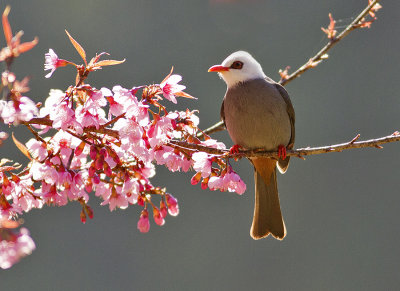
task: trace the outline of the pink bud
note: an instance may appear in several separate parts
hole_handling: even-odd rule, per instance
[[[119,157],[115,151],[111,149],[108,150],[108,155],[112,158],[115,163],[120,164],[120,162],[121,162]]]
[[[89,177],[94,177],[95,175],[96,170],[94,166],[94,164],[93,162],[89,168],[88,173],[89,173]]]
[[[208,185],[209,177],[205,178],[204,178],[201,184],[201,188],[204,190],[208,188]]]
[[[168,211],[171,216],[177,216],[179,213],[179,208],[177,199],[170,194],[166,194],[165,196],[167,205],[168,207]]]
[[[85,224],[87,217],[86,219],[86,215],[83,209],[82,210],[80,214],[80,218],[82,223]]]
[[[139,195],[137,199],[137,204],[141,206],[144,206],[144,197],[143,199],[142,195]]]
[[[200,182],[201,176],[201,172],[199,172],[195,174],[191,179],[191,184],[194,185],[198,184]]]
[[[98,170],[102,170],[103,168],[104,156],[99,154],[96,158],[94,165],[97,171]]]
[[[94,175],[92,179],[93,183],[95,184],[99,184],[100,182],[100,177],[98,175]]]
[[[99,153],[100,156],[103,156],[103,159],[107,157],[108,157],[107,150],[104,148],[102,148]]]
[[[145,233],[147,233],[149,231],[150,227],[150,225],[148,217],[148,212],[145,208],[141,213],[137,226],[140,232]]]
[[[160,212],[162,217],[164,218],[166,217],[168,212],[167,207],[164,200],[162,199],[160,202]]]
[[[92,208],[90,206],[86,205],[86,211],[90,219],[93,219],[93,215],[94,216]]]
[[[165,221],[157,207],[153,207],[153,216],[155,223],[161,226],[165,224]]]
[[[97,150],[96,146],[92,145],[91,144],[90,151],[90,158],[93,160],[95,160],[97,155]]]
[[[85,188],[86,192],[90,193],[93,189],[92,185],[93,187],[93,185],[91,181],[90,181],[85,184]]]
[[[79,146],[75,148],[75,155],[78,156],[82,153],[86,144],[83,140],[79,145]]]
[[[104,162],[103,165],[104,173],[109,177],[113,176],[112,175],[112,171],[110,167],[107,162]]]

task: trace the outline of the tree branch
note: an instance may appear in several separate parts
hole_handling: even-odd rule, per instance
[[[350,33],[352,31],[358,28],[360,28],[360,24],[365,17],[378,2],[379,4],[379,0],[373,0],[353,21],[336,37],[331,38],[327,44],[315,55],[311,58],[303,65],[294,72],[287,77],[278,82],[282,85],[285,85],[291,81],[298,77],[324,60],[328,58],[327,52],[337,43]],[[197,137],[201,137],[205,134],[208,135],[225,129],[223,121],[220,121],[215,124],[199,133]]]
[[[397,131],[391,135],[379,138],[362,141],[357,141],[360,136],[359,134],[354,138],[348,142],[339,144],[319,147],[311,147],[301,148],[294,150],[287,150],[287,156],[292,156],[304,159],[304,156],[335,152],[339,152],[350,149],[371,147],[378,148],[382,148],[381,144],[400,141],[400,133]],[[179,149],[183,149],[191,151],[201,151],[215,155],[226,155],[230,158],[253,157],[271,157],[278,158],[278,151],[266,151],[262,149],[248,150],[239,150],[239,153],[235,154],[229,154],[229,150],[225,150],[217,149],[195,144],[179,141],[171,141],[166,145]]]

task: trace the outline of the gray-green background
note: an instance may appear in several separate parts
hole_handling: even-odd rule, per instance
[[[270,238],[254,242],[249,235],[253,206],[254,188],[251,165],[245,160],[233,165],[248,185],[248,190],[242,197],[232,193],[205,191],[189,184],[192,174],[172,173],[160,167],[153,184],[163,185],[179,199],[181,212],[177,218],[169,217],[162,228],[153,223],[149,234],[141,234],[136,228],[140,207],[135,206],[109,213],[108,207],[98,207],[100,201],[94,197],[89,201],[95,211],[95,218],[82,226],[79,218],[80,206],[72,202],[66,207],[37,209],[24,216],[38,249],[11,269],[0,271],[0,290],[366,290],[395,290],[400,284],[400,246],[399,143],[385,145],[384,150],[364,149],[308,157],[306,161],[294,158],[287,174],[278,178],[282,209],[288,232],[282,243]],[[65,28],[84,46],[89,56],[106,50],[115,59],[127,59],[123,65],[106,68],[91,75],[88,82],[97,87],[119,85],[127,87],[161,81],[173,64],[176,73],[183,75],[187,91],[199,100],[179,100],[178,109],[200,109],[201,128],[205,128],[217,121],[225,85],[215,74],[207,73],[209,67],[220,62],[230,53],[239,49],[249,50],[262,65],[266,74],[278,80],[278,69],[290,65],[294,70],[320,49],[326,40],[319,27],[327,26],[329,12],[344,25],[368,4],[366,0],[304,1],[168,1],[164,0],[62,1],[57,0],[11,1],[10,21],[14,31],[25,30],[24,41],[39,36],[39,45],[19,58],[13,67],[19,79],[26,75],[32,75],[30,97],[37,101],[43,101],[51,88],[64,89],[73,82],[75,75],[72,67],[58,69],[50,80],[44,78],[44,54],[52,47],[61,58],[79,62],[79,57],[63,32]],[[400,1],[382,1],[383,8],[372,28],[355,31],[331,51],[329,60],[287,86],[296,111],[296,147],[327,145],[351,140],[358,132],[365,139],[387,135],[400,128],[399,64],[400,36],[399,13]],[[26,162],[10,140],[0,148],[0,156]],[[21,141],[31,137],[27,130],[21,127],[15,132]],[[231,142],[225,132],[214,135],[231,146]],[[6,2],[2,0],[0,8],[4,9]]]

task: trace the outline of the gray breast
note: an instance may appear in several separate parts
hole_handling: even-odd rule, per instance
[[[273,82],[269,82],[263,79],[256,79],[240,83],[232,88],[228,89],[224,98],[224,114],[226,127],[234,143],[249,149],[254,148],[265,148],[271,150],[275,150],[281,144],[286,146],[289,142],[291,135],[291,126],[286,104]]]

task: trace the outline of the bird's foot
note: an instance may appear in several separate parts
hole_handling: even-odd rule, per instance
[[[278,157],[282,159],[283,160],[285,160],[287,156],[286,149],[286,147],[282,145],[279,145],[278,148]]]
[[[237,144],[236,144],[232,146],[229,151],[229,154],[234,155],[232,154],[237,154],[239,153],[239,149],[240,149],[243,147]]]

